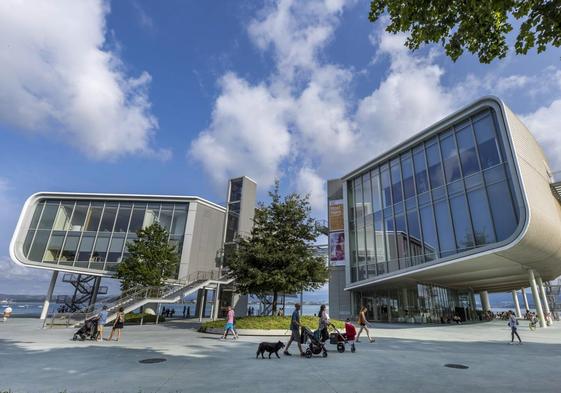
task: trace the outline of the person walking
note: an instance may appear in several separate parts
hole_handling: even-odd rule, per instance
[[[371,343],[375,341],[375,338],[371,338],[369,332],[369,330],[367,326],[368,320],[367,322],[366,316],[367,308],[363,305],[360,310],[358,319],[358,323],[360,326],[360,328],[357,334],[355,342],[360,342],[359,339],[360,335],[364,329],[364,331],[366,331],[367,336],[370,342]]]
[[[518,337],[519,344],[523,344],[522,343],[521,339],[517,331],[518,321],[514,314],[510,310],[508,313],[509,318],[508,321],[508,325],[511,329],[511,342],[508,344],[514,344],[514,336],[516,335],[517,339]]]
[[[125,317],[124,311],[123,307],[120,307],[115,319],[108,341],[112,341],[114,333],[117,332],[117,337],[116,341],[119,341],[121,337],[121,332],[124,327]]]
[[[234,340],[238,338],[234,325],[235,321],[235,315],[234,311],[231,306],[227,306],[227,321],[225,325],[225,328],[223,336],[221,339],[224,340],[226,339],[229,332],[232,332]]]
[[[288,356],[292,356],[288,351],[288,350],[293,341],[296,341],[301,356],[305,356],[302,349],[300,337],[300,311],[301,306],[298,302],[294,305],[295,309],[292,314],[290,324],[291,336],[284,350],[284,354]]]
[[[97,330],[98,334],[97,337],[97,341],[103,341],[103,336],[104,326],[107,322],[108,313],[106,304],[102,307],[102,311],[98,314],[98,321]]]
[[[330,323],[329,315],[325,304],[322,304],[318,313],[319,321],[319,325],[318,330],[320,331],[321,341],[324,342],[328,340],[329,338],[328,327]]]

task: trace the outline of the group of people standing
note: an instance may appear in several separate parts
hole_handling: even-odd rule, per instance
[[[117,336],[116,341],[121,340],[122,330],[124,327],[125,319],[125,315],[123,307],[120,307],[117,313],[111,329],[111,332],[109,336],[105,341],[112,341],[115,333]],[[104,341],[103,334],[104,336],[104,327],[107,322],[108,316],[107,306],[103,306],[102,310],[97,316],[97,329],[98,333],[97,337],[97,341],[100,342]]]

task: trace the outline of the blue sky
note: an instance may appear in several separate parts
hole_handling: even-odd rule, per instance
[[[383,21],[376,24],[367,22],[369,1],[350,0],[189,2],[127,0],[108,2],[97,0],[71,1],[17,2],[8,0],[0,3],[0,223],[0,292],[44,293],[48,275],[10,264],[7,247],[21,206],[29,195],[41,190],[198,195],[222,204],[227,178],[246,174],[258,180],[261,200],[276,177],[281,179],[283,190],[310,193],[315,215],[323,217],[325,179],[337,177],[453,111],[486,94],[499,95],[522,118],[543,145],[554,169],[560,169],[561,125],[561,51],[552,47],[538,56],[534,50],[526,56],[512,55],[484,66],[467,54],[453,64],[438,47],[428,47],[411,54],[403,46],[403,37],[385,34]]]

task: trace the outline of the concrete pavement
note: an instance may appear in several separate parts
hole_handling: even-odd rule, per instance
[[[561,322],[550,328],[529,332],[526,322],[521,322],[520,333],[525,345],[507,345],[511,335],[505,321],[456,326],[375,325],[376,343],[368,344],[365,340],[357,345],[357,352],[336,353],[335,346],[328,345],[330,352],[327,358],[302,359],[296,356],[267,360],[255,359],[257,343],[263,340],[271,341],[275,338],[243,337],[238,341],[219,341],[218,336],[198,333],[192,329],[194,325],[181,321],[157,325],[125,326],[122,342],[71,342],[74,329],[41,329],[39,321],[30,319],[13,319],[5,324],[0,323],[0,392],[217,392],[435,392],[545,392],[561,392]],[[143,364],[138,361],[152,358],[167,359],[163,363]],[[467,365],[469,369],[452,369],[443,366],[448,363]],[[291,352],[296,354],[297,348],[293,345]]]

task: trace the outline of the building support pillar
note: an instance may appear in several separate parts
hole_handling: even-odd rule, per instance
[[[540,327],[546,327],[544,315],[541,303],[539,291],[536,282],[534,272],[531,268],[528,272],[529,274],[529,280],[535,305],[538,318],[539,319]]]
[[[545,288],[542,281],[541,277],[537,277],[536,280],[537,285],[541,295],[541,299],[544,313],[544,315],[546,315],[550,314],[550,308],[547,299]]]
[[[40,317],[40,320],[44,320],[47,318],[50,302],[53,295],[54,290],[58,276],[58,271],[54,270],[52,274],[51,279],[46,297],[43,306]]]
[[[488,291],[482,291],[481,290],[480,295],[483,311],[486,312],[491,311],[491,307],[490,305]]]
[[[529,304],[525,288],[521,288],[521,293],[522,291],[523,298],[525,309],[525,313],[529,311]]]
[[[99,289],[101,282],[101,276],[99,276],[95,278],[91,296],[89,304],[89,306],[95,305],[95,304],[97,301],[97,297],[99,290]],[[90,311],[94,311],[93,309]]]
[[[199,313],[198,318],[199,316],[199,322],[202,322],[202,320],[204,316],[204,312],[206,307],[207,299],[207,290],[205,287],[202,291],[201,304],[200,303]]]
[[[515,306],[515,313],[517,318],[522,318],[519,302],[517,295],[517,291],[516,290],[512,290],[513,301]]]
[[[220,303],[220,284],[217,284],[215,291],[214,305],[212,318],[213,320],[217,320],[218,319]]]

